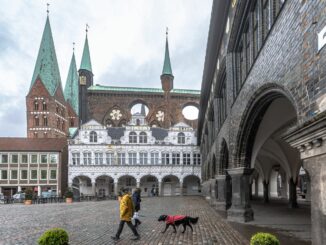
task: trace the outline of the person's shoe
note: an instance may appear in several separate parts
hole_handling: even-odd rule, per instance
[[[140,235],[136,236],[130,239],[133,240],[135,241],[140,239],[140,236],[138,236]]]
[[[142,222],[138,220],[138,224],[139,226]]]
[[[121,240],[120,239],[120,238],[115,236],[111,236],[111,239],[115,241]]]

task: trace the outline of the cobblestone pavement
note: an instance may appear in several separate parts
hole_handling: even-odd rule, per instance
[[[0,206],[0,244],[8,245],[17,244],[37,244],[37,239],[45,230],[55,227],[62,227],[68,231],[70,238],[70,244],[92,245],[114,244],[110,236],[115,234],[118,226],[119,218],[118,201],[102,201],[100,202],[88,202],[68,204],[43,204],[27,206],[20,204]],[[128,227],[125,225],[120,241],[115,243],[120,245],[125,244],[153,244],[157,245],[170,244],[214,244],[241,245],[250,243],[241,234],[234,229],[211,208],[205,200],[199,197],[158,197],[156,198],[143,198],[140,215],[142,223],[138,229],[141,236],[140,240],[135,242],[130,240],[132,234]],[[157,222],[157,217],[162,214],[182,214],[194,217],[199,216],[199,223],[193,226],[195,231],[192,234],[190,229],[186,229],[185,235],[181,233],[183,227],[179,227],[177,234],[174,233],[171,226],[165,234],[160,233],[164,227],[164,223]]]

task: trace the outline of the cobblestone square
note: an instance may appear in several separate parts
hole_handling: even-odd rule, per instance
[[[62,227],[68,231],[70,239],[70,245],[77,244],[96,244],[100,245],[105,244],[114,244],[110,237],[115,234],[118,227],[119,218],[118,201],[87,202],[68,204],[45,204],[26,206],[20,204],[0,206],[0,220],[1,224],[0,235],[1,239],[0,244],[6,245],[21,244],[37,244],[37,239],[45,230],[55,227]],[[213,210],[203,198],[199,197],[159,197],[155,198],[143,198],[140,215],[142,223],[138,229],[141,236],[141,240],[136,242],[131,241],[132,234],[128,227],[125,225],[120,241],[115,244],[208,244],[218,244],[237,245],[246,244],[250,243],[235,230],[218,214]],[[188,228],[184,234],[181,233],[183,227],[179,227],[178,231],[175,235],[171,226],[164,235],[160,232],[164,229],[164,223],[157,222],[157,217],[162,214],[182,214],[194,217],[199,216],[199,223],[195,225],[193,234]]]

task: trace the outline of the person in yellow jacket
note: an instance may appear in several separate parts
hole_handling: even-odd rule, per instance
[[[140,239],[140,235],[138,233],[136,229],[133,225],[131,221],[132,218],[134,213],[134,208],[132,200],[130,194],[128,193],[128,189],[124,188],[121,191],[123,196],[119,197],[120,203],[120,222],[118,230],[115,236],[110,237],[116,241],[120,239],[120,235],[126,222],[128,226],[132,231],[135,237],[130,240],[138,240]]]

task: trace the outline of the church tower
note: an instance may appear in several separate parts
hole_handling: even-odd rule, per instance
[[[79,114],[79,92],[78,75],[76,63],[75,59],[74,48],[70,64],[67,78],[64,91],[64,95],[67,102],[68,110],[67,108],[68,118],[67,118],[69,125],[69,127],[78,127],[79,123],[78,112]]]
[[[41,42],[29,91],[26,97],[27,125],[27,137],[32,138],[50,138],[67,137],[68,127],[66,116],[67,108],[62,89],[60,74],[55,50],[49,18],[49,16],[47,16]]]
[[[173,88],[173,83],[174,77],[172,73],[172,71],[170,59],[168,41],[168,29],[166,32],[166,37],[165,54],[163,67],[162,74],[160,77],[161,79],[162,88],[164,92],[165,107],[166,109],[164,113],[164,127],[168,128],[172,125],[171,118],[172,118],[171,113],[170,92]]]
[[[79,123],[80,125],[87,122],[90,118],[89,117],[88,100],[87,95],[87,89],[91,86],[93,85],[93,78],[92,67],[91,63],[89,47],[88,42],[88,25],[86,25],[86,36],[85,41],[82,58],[80,68],[78,72],[79,72],[79,118],[80,122]]]

